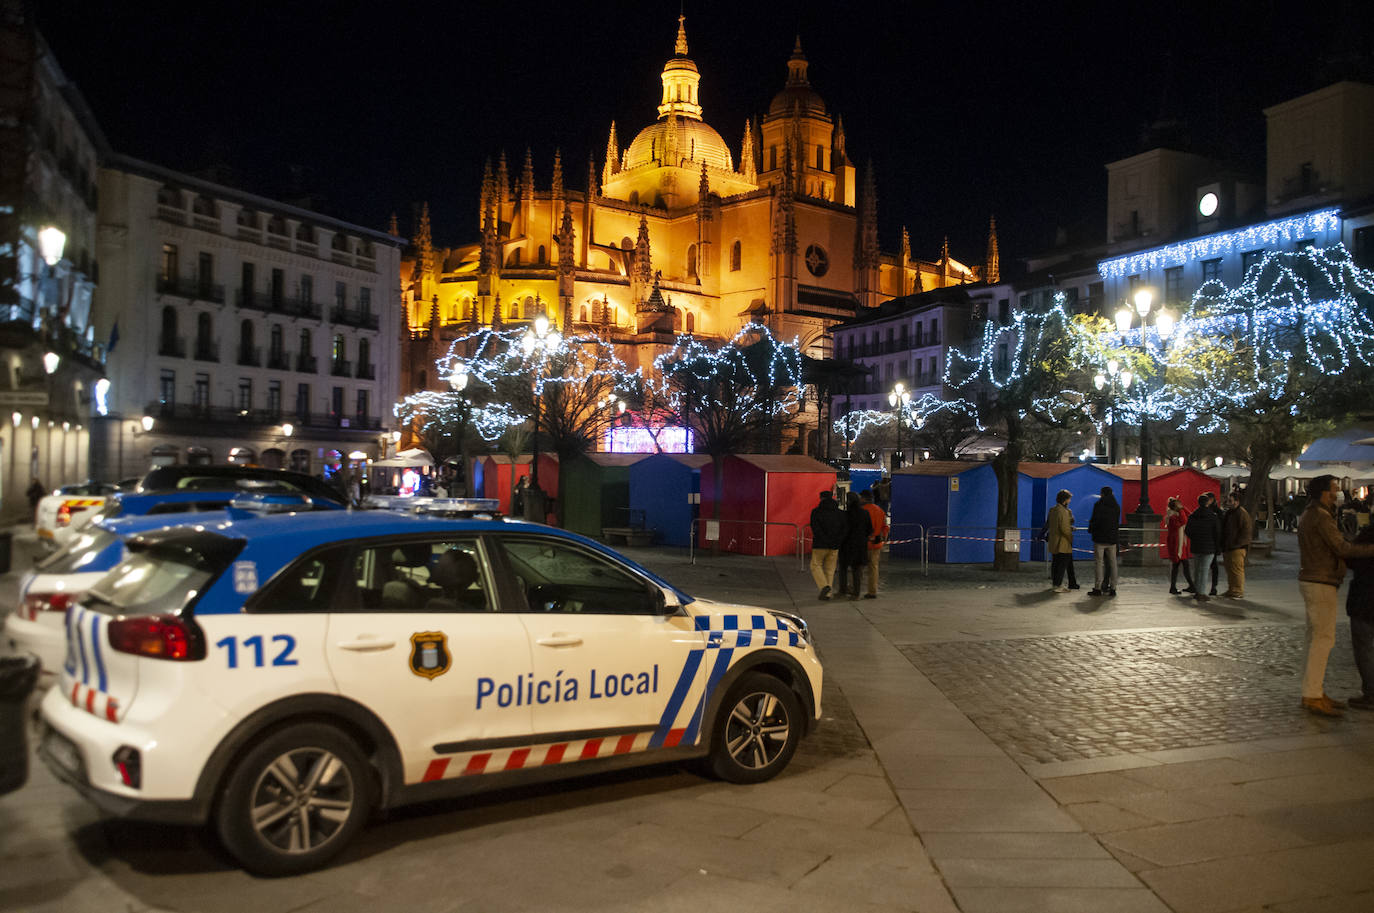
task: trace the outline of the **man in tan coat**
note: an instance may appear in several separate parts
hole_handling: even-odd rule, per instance
[[[1058,492],[1056,496],[1056,505],[1050,509],[1047,519],[1047,544],[1052,557],[1051,571],[1053,588],[1056,594],[1079,589],[1074,568],[1072,547],[1074,519],[1069,507],[1072,496],[1071,492],[1065,489]],[[1063,584],[1066,571],[1068,584],[1066,588]]]
[[[1324,677],[1329,654],[1334,643],[1335,627],[1339,609],[1338,592],[1346,572],[1345,558],[1374,556],[1374,544],[1358,545],[1347,542],[1337,527],[1336,512],[1341,491],[1337,477],[1330,475],[1322,475],[1310,481],[1308,489],[1308,505],[1297,524],[1300,553],[1299,588],[1304,601],[1307,615],[1307,654],[1302,683],[1302,707],[1313,713],[1328,716],[1340,716],[1346,703],[1330,698],[1324,691]]]
[[[1222,551],[1227,580],[1227,588],[1222,594],[1223,598],[1244,598],[1245,562],[1252,537],[1252,522],[1250,516],[1241,503],[1240,492],[1234,488],[1229,495],[1229,507],[1223,515],[1222,528]]]

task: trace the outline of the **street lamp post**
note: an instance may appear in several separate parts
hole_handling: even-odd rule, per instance
[[[546,516],[545,494],[539,484],[539,436],[541,425],[542,399],[541,393],[544,376],[544,363],[549,353],[557,351],[563,339],[557,330],[551,330],[549,318],[541,312],[534,319],[532,328],[527,330],[521,342],[523,352],[527,358],[534,358],[538,354],[534,397],[535,413],[534,417],[533,458],[531,470],[531,486],[524,496],[525,518],[543,522]]]
[[[1109,438],[1108,443],[1108,462],[1112,464],[1119,462],[1119,453],[1117,445],[1117,435],[1115,407],[1118,390],[1122,392],[1128,391],[1133,379],[1132,371],[1123,370],[1118,359],[1108,359],[1106,366],[1106,371],[1097,373],[1093,379],[1097,390],[1106,392],[1108,399]]]
[[[1134,512],[1127,515],[1127,523],[1132,532],[1133,544],[1140,546],[1126,553],[1121,563],[1140,566],[1160,563],[1157,551],[1142,546],[1157,538],[1161,517],[1153,511],[1149,497],[1149,468],[1151,460],[1147,415],[1142,409],[1140,444],[1140,499]],[[1161,306],[1156,309],[1152,290],[1139,287],[1134,293],[1131,306],[1123,306],[1115,316],[1118,331],[1125,342],[1139,316],[1139,348],[1143,351],[1147,349],[1146,332],[1152,321],[1162,341],[1172,337],[1175,324],[1173,316]]]
[[[896,434],[897,449],[892,462],[892,469],[900,469],[903,462],[902,457],[902,429],[903,417],[911,398],[910,392],[906,390],[903,383],[897,382],[888,397],[889,404],[896,410],[897,425]]]

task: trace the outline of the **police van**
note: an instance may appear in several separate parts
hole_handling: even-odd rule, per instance
[[[257,518],[234,516],[132,536],[127,560],[94,585],[66,619],[68,649],[62,677],[44,700],[40,754],[57,775],[111,814],[177,823],[210,824],[243,867],[263,875],[316,869],[344,848],[374,809],[496,787],[686,758],[702,758],[715,775],[733,782],[759,782],[781,772],[820,713],[822,670],[803,620],[785,612],[695,599],[599,543],[557,529],[517,521],[354,511]]]

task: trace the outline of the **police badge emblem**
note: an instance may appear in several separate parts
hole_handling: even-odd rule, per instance
[[[428,631],[411,634],[412,649],[409,662],[412,673],[431,680],[447,672],[451,665],[451,656],[447,648],[447,636],[441,632]]]

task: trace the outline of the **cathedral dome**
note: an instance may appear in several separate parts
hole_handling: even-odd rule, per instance
[[[622,167],[628,169],[655,162],[676,166],[683,160],[690,160],[696,168],[703,162],[710,167],[732,172],[734,168],[731,153],[726,143],[714,129],[702,121],[685,117],[667,117],[643,129],[635,138],[626,154]]]
[[[808,63],[802,49],[799,35],[792,54],[788,62],[788,78],[784,89],[775,96],[769,107],[769,117],[790,116],[799,106],[802,116],[812,115],[825,117],[827,113],[823,98],[810,86],[807,75]]]

